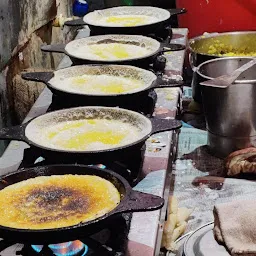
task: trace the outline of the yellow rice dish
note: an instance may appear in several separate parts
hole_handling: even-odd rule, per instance
[[[231,56],[229,57],[236,56],[248,56],[248,57],[252,56],[256,56],[256,51],[251,51],[247,49],[247,46],[237,48],[231,45],[227,45],[218,40],[216,40],[214,44],[209,46],[208,54],[213,55],[217,55],[225,57],[226,56]]]

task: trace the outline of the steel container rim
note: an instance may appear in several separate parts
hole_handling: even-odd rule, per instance
[[[207,64],[219,61],[228,60],[226,61],[241,59],[246,59],[251,60],[255,58],[253,57],[224,57],[222,58],[212,59],[204,62],[197,67],[196,73],[200,76],[208,80],[212,80],[215,78],[207,76],[201,73],[200,70],[203,66],[207,65]],[[252,79],[248,80],[235,80],[234,84],[252,84],[256,83],[256,79]]]

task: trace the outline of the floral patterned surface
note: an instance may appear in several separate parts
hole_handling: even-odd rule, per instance
[[[223,167],[223,160],[210,155],[207,150],[207,132],[193,128],[182,128],[179,138],[179,146],[178,159],[175,164],[172,174],[172,181],[170,194],[176,196],[179,203],[179,207],[185,207],[195,209],[190,217],[187,228],[186,233],[193,231],[206,224],[213,221],[213,208],[215,204],[227,202],[240,199],[255,199],[256,195],[256,182],[242,179],[225,178],[225,171]],[[181,250],[176,253],[169,253],[168,256],[181,256]],[[186,239],[182,239],[179,243],[181,247]]]
[[[146,143],[147,147],[145,157],[143,168],[144,175],[149,175],[138,185],[139,191],[145,191],[148,193],[152,193],[156,192],[156,187],[158,196],[163,196],[164,191],[167,189],[165,185],[166,179],[169,178],[167,170],[169,165],[171,149],[172,151],[173,132],[164,132],[152,136]],[[162,229],[162,226],[164,219],[161,219],[161,213],[165,212],[166,206],[161,211],[157,211],[146,213],[139,213],[133,214],[133,218],[131,224],[131,228],[129,238],[133,243],[128,243],[128,250],[127,255],[138,256],[152,256],[160,250],[160,245]],[[156,90],[158,98],[154,115],[158,118],[174,119],[177,113],[180,96],[181,92],[180,88],[162,88]],[[167,65],[165,75],[173,79],[182,80],[182,73],[185,54],[185,51],[166,53],[167,61]],[[172,43],[186,44],[188,29],[173,29],[174,35],[174,39]]]

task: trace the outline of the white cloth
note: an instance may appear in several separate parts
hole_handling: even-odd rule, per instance
[[[230,252],[232,256],[256,256],[256,200],[245,200],[241,201],[236,201],[228,203],[216,205],[214,208],[214,216],[215,220],[214,227],[214,232],[216,240],[220,243],[224,244]]]

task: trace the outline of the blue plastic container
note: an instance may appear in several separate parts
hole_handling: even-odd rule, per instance
[[[84,0],[75,0],[75,2],[73,4],[73,15],[78,17],[82,17],[86,15],[88,12],[89,7],[87,2]]]

